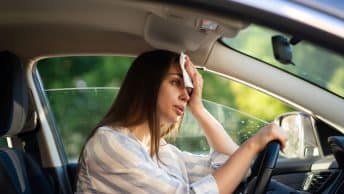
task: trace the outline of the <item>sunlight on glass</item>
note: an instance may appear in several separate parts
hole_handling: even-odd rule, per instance
[[[271,37],[275,35],[283,35],[290,38],[290,35],[286,35],[282,33],[255,25],[250,25],[249,27],[243,30],[234,38],[224,38],[222,39],[225,44],[239,51],[266,62],[267,63],[304,79],[314,84],[315,85],[330,91],[344,98],[344,57],[341,55],[334,52],[302,40],[300,42],[293,46],[293,61],[296,65],[284,65],[280,63],[274,58],[271,41]]]

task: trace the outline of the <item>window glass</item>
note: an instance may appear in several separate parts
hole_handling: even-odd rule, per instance
[[[134,58],[128,57],[99,56],[83,57],[66,57],[46,59],[38,62],[37,67],[42,80],[53,115],[49,115],[54,119],[62,139],[67,155],[70,160],[74,160],[78,158],[81,149],[86,139],[91,131],[104,115],[110,106],[127,71]]]
[[[91,131],[104,115],[112,103],[118,91],[120,85],[133,59],[129,57],[64,57],[58,58],[46,59],[38,62],[37,67],[44,86],[46,95],[52,111],[52,115],[48,115],[54,119],[62,139],[69,160],[74,160],[78,158],[83,144]],[[204,71],[200,71],[204,79],[204,86],[203,95],[205,107],[214,115],[224,127],[231,137],[239,144],[251,136],[260,128],[284,112],[293,111],[290,107],[271,97],[250,88],[209,72]],[[181,149],[196,153],[205,153],[209,151],[209,147],[201,129],[191,114],[188,109],[181,123],[181,128],[176,136],[171,136],[167,140],[177,146]]]
[[[1,137],[0,140],[0,148],[4,148],[8,147],[6,138],[5,137]]]
[[[295,40],[300,41],[295,44],[291,45],[293,65],[286,65],[279,62],[274,58],[272,43],[272,37],[276,35],[282,35],[290,41],[292,36],[260,26],[252,24],[245,29],[239,32],[239,34],[234,38],[222,38],[223,43],[235,49],[253,57],[261,60],[267,63],[304,79],[316,85],[332,92],[344,98],[344,56],[313,44],[307,41],[294,39]]]
[[[224,105],[214,102],[206,100],[203,100],[203,102],[208,111],[222,124],[227,132],[235,142],[239,144],[243,143],[245,140],[257,132],[258,129],[264,126],[267,122],[248,114]],[[175,137],[170,139],[170,142],[175,144],[179,149],[190,151],[196,153],[205,153],[209,152],[209,147],[200,127],[197,122],[193,117],[189,110],[185,113],[179,134]]]
[[[113,100],[117,93],[118,89],[114,87],[113,88],[109,87],[104,88],[102,87],[93,87],[89,88],[74,88],[52,89],[47,89],[46,92],[51,108],[53,112],[55,121],[62,137],[63,142],[68,158],[77,159],[85,140],[95,126],[105,114],[108,108],[110,107]]]

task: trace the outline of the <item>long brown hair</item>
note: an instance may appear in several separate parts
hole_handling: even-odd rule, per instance
[[[161,84],[171,65],[179,63],[179,54],[170,51],[162,50],[156,50],[143,53],[135,59],[128,72],[123,82],[116,98],[109,110],[104,117],[93,130],[87,141],[91,138],[98,128],[105,125],[128,127],[137,125],[147,121],[148,123],[151,138],[150,145],[150,154],[152,158],[155,155],[159,160],[158,152],[159,148],[160,138],[170,132],[173,126],[163,133],[161,133],[160,126],[159,116],[157,112],[157,105],[158,95]],[[83,148],[81,153],[83,153]]]

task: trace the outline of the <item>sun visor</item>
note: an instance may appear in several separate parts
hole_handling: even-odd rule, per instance
[[[184,50],[193,51],[199,49],[202,45],[206,45],[214,41],[221,36],[216,32],[216,29],[212,31],[208,30],[200,29],[198,24],[199,20],[196,18],[189,18],[187,19],[175,16],[169,16],[163,17],[152,14],[147,18],[144,30],[144,37],[147,42],[154,47],[177,51],[186,51]]]

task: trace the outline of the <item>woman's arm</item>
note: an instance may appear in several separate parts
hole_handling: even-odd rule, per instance
[[[201,99],[203,86],[203,80],[201,76],[194,67],[190,59],[187,57],[186,64],[186,68],[193,82],[194,87],[189,103],[190,109],[192,113],[200,125],[203,130],[206,137],[209,145],[216,151],[230,156],[239,146],[232,140],[223,127],[204,107]]]
[[[189,58],[188,57],[186,64],[186,68],[193,82],[194,86],[193,92],[190,98],[189,104],[191,111],[202,127],[209,144],[214,150],[231,155],[231,158],[225,162],[223,166],[212,173],[216,181],[220,193],[232,193],[246,174],[253,160],[259,151],[260,152],[271,140],[276,140],[280,141],[282,150],[286,142],[286,136],[280,128],[274,123],[272,123],[264,127],[256,134],[238,148],[234,141],[230,138],[220,123],[205,110],[201,100],[201,96],[203,85],[203,80],[200,74],[197,72]]]
[[[192,112],[195,117],[203,130],[204,133],[207,139],[209,145],[216,151],[230,156],[231,155],[237,150],[238,146],[227,133],[221,124],[203,107],[199,107],[201,108],[198,110],[193,110]]]
[[[232,193],[239,184],[242,179],[245,175],[250,166],[252,161],[258,152],[260,152],[270,141],[274,140],[278,140],[281,144],[281,149],[283,150],[287,141],[286,136],[280,128],[274,123],[272,123],[259,130],[257,134],[250,138],[243,144],[237,150],[225,164],[220,168],[213,173],[220,193]]]

